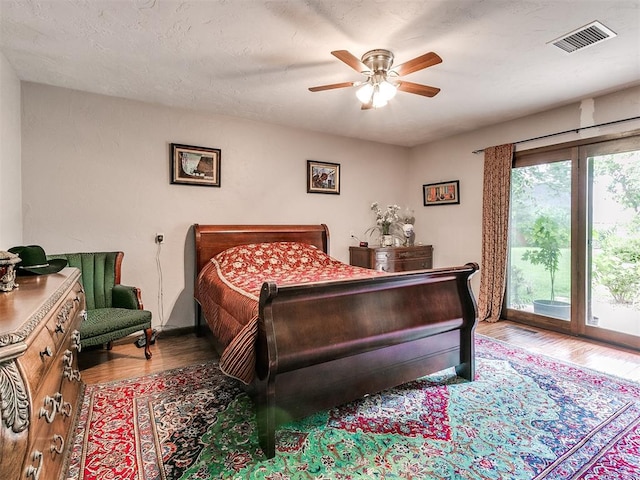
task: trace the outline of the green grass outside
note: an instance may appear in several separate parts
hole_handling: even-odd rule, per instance
[[[532,265],[529,261],[522,260],[522,256],[528,247],[515,247],[511,249],[511,269],[516,267],[522,270],[527,288],[528,289],[520,291],[527,291],[526,296],[530,301],[540,299],[550,299],[551,292],[550,277],[549,272],[546,271],[542,265]],[[570,298],[571,280],[571,261],[570,248],[561,249],[561,254],[558,271],[556,272],[555,283],[554,287],[556,299],[562,298],[566,299]]]

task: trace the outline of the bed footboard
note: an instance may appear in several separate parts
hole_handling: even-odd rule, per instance
[[[472,381],[475,373],[473,332],[476,324],[476,304],[468,280],[479,269],[477,264],[472,263],[459,267],[413,272],[370,278],[280,287],[272,283],[264,283],[259,306],[260,319],[257,352],[257,413],[259,436],[262,449],[269,458],[275,456],[275,430],[280,424],[357,399],[367,394],[384,390],[449,367],[455,367],[458,375]]]

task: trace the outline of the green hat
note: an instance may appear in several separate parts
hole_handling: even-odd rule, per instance
[[[25,246],[11,247],[8,251],[18,255],[22,261],[17,267],[16,272],[20,275],[43,275],[58,272],[67,266],[67,259],[54,259],[48,260],[44,250],[41,246],[35,245],[29,246]]]

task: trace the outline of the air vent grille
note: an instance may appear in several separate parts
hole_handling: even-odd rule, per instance
[[[568,53],[572,53],[576,51],[603,41],[616,36],[617,34],[599,22],[595,21],[593,22],[550,42],[548,42]]]

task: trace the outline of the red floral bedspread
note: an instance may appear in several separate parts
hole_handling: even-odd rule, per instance
[[[215,256],[202,270],[198,278],[196,296],[202,307],[207,322],[212,332],[224,348],[220,361],[220,367],[223,372],[248,384],[253,380],[255,372],[255,344],[257,332],[258,304],[261,287],[265,281],[274,281],[278,286],[314,282],[369,277],[381,274],[372,270],[352,266],[334,259],[312,245],[289,242],[276,242],[244,245],[233,247]]]

